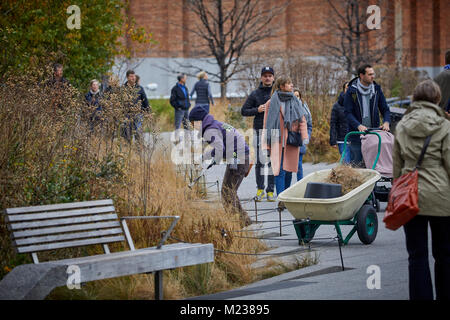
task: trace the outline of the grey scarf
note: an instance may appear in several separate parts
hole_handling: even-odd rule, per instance
[[[290,131],[293,121],[300,121],[302,117],[306,115],[305,109],[302,108],[300,100],[298,100],[292,92],[287,92],[275,91],[270,100],[268,113],[266,123],[267,135],[267,145],[270,146],[272,137],[281,139],[279,114],[281,107],[281,103],[284,102],[285,104],[284,117],[284,123],[283,128],[287,127]]]
[[[369,103],[372,98],[375,94],[375,87],[373,83],[368,86],[363,85],[358,77],[357,82],[357,88],[360,93],[362,96],[362,110],[361,110],[363,125],[370,127],[371,120],[370,111],[370,105]]]

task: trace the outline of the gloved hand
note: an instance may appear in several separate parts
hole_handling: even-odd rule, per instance
[[[212,160],[206,167],[206,169],[208,169],[215,165],[216,163],[216,162],[213,158]]]

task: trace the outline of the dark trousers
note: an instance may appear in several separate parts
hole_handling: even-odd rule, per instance
[[[406,238],[406,246],[409,256],[408,260],[409,264],[409,291],[411,300],[433,300],[433,290],[428,257],[428,224],[430,224],[432,240],[432,254],[434,258],[436,299],[439,300],[450,300],[450,217],[435,217],[418,215],[404,225],[404,229]]]
[[[238,213],[245,216],[247,215],[246,211],[242,208],[237,192],[240,185],[249,169],[249,162],[247,157],[245,164],[238,164],[236,169],[233,169],[233,166],[229,164],[227,165],[222,185],[221,196],[222,194],[222,201],[225,211],[233,213]]]
[[[261,161],[260,156],[260,148],[261,144],[260,142],[261,134],[261,130],[256,129],[256,157],[255,172],[257,188],[264,190],[265,184],[264,165]],[[268,170],[269,174],[267,174],[268,179],[267,184],[266,192],[274,192],[275,178],[271,170],[271,165],[269,155],[268,153],[267,155],[268,162],[265,164],[268,166]]]
[[[183,123],[183,127],[186,131],[187,130],[189,129],[188,122],[189,110],[183,109],[176,109],[175,112],[175,118],[174,116],[175,124],[175,130],[180,129],[182,123]]]
[[[361,143],[356,142],[352,141],[349,147],[350,147],[350,157],[351,163],[354,167],[361,168],[365,168],[365,164],[363,158],[361,150]]]

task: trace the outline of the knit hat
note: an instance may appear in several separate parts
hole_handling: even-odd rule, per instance
[[[206,109],[200,106],[196,106],[190,111],[189,116],[189,121],[202,121],[204,118],[208,113]]]

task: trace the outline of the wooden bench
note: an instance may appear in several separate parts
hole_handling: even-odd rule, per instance
[[[34,263],[17,266],[0,281],[0,299],[43,299],[56,287],[68,285],[79,275],[78,283],[143,273],[154,273],[155,281],[155,299],[163,299],[162,280],[162,270],[205,263],[214,262],[214,249],[212,244],[193,244],[183,243],[163,245],[178,221],[179,216],[143,216],[118,218],[111,199],[103,200],[14,208],[4,210],[6,223],[11,233],[11,238],[18,253],[30,253]],[[174,219],[172,223],[157,246],[136,250],[126,222],[127,219],[160,219],[169,218]],[[86,246],[89,245],[102,245],[104,254],[55,261],[39,262],[38,252],[74,247]],[[108,244],[125,241],[126,240],[130,250],[111,253]]]

